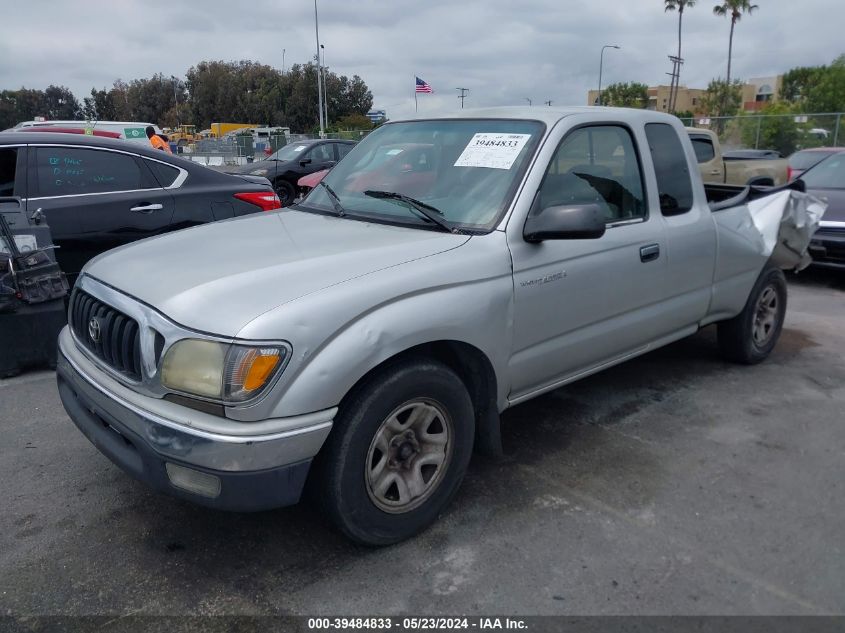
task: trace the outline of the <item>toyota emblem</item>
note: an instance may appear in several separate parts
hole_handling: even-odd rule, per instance
[[[96,344],[99,340],[101,335],[101,331],[100,324],[96,317],[90,320],[88,326],[88,330],[89,338]]]

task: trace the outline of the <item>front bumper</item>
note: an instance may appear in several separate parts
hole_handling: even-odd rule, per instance
[[[809,246],[809,252],[813,259],[813,266],[837,269],[845,269],[845,229],[821,227],[814,235]]]
[[[64,407],[75,424],[98,449],[124,471],[157,490],[217,509],[237,511],[257,511],[294,504],[299,500],[311,462],[328,434],[336,409],[298,417],[260,423],[266,431],[267,422],[278,422],[277,427],[287,430],[251,435],[242,434],[250,429],[250,423],[215,419],[215,425],[228,424],[239,433],[223,433],[218,427],[210,431],[206,415],[171,403],[155,402],[158,407],[179,408],[184,416],[178,421],[141,407],[130,399],[130,394],[118,392],[126,389],[92,366],[78,351],[65,329],[60,337],[57,371],[58,388]],[[202,482],[201,490],[185,483],[185,473],[191,481]],[[185,413],[193,419],[193,425],[186,424]]]

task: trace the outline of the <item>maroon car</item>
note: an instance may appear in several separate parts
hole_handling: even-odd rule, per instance
[[[788,180],[791,181],[797,179],[805,171],[822,161],[833,153],[845,151],[845,147],[822,147],[802,150],[795,152],[788,157]]]

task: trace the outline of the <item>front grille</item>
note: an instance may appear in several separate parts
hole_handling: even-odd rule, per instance
[[[69,321],[77,339],[92,353],[110,367],[136,381],[141,379],[140,331],[137,321],[77,288],[72,293],[69,305]]]

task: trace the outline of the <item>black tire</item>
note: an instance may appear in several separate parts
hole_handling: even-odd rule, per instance
[[[756,364],[766,359],[775,346],[782,330],[787,305],[787,286],[785,276],[781,270],[768,264],[758,278],[741,313],[734,318],[718,323],[718,341],[722,355],[729,361],[745,364]],[[764,312],[771,317],[771,321],[767,327],[762,316]]]
[[[415,359],[390,365],[370,378],[345,399],[330,435],[313,465],[310,486],[314,499],[329,518],[350,539],[365,545],[382,546],[398,542],[417,534],[434,522],[456,493],[469,463],[474,439],[474,418],[472,402],[462,381],[450,368],[434,360]],[[379,506],[378,494],[370,483],[370,476],[378,449],[378,437],[395,431],[387,429],[388,421],[400,417],[391,415],[404,406],[430,406],[435,406],[447,416],[440,424],[448,429],[444,461],[430,477],[427,492],[409,503],[407,509],[386,510]],[[393,468],[387,460],[381,471],[410,472],[413,468]],[[425,453],[418,453],[409,458],[415,460]]]
[[[296,193],[294,187],[286,181],[281,179],[274,182],[273,187],[280,200],[282,206],[285,207],[293,203],[296,196]]]

